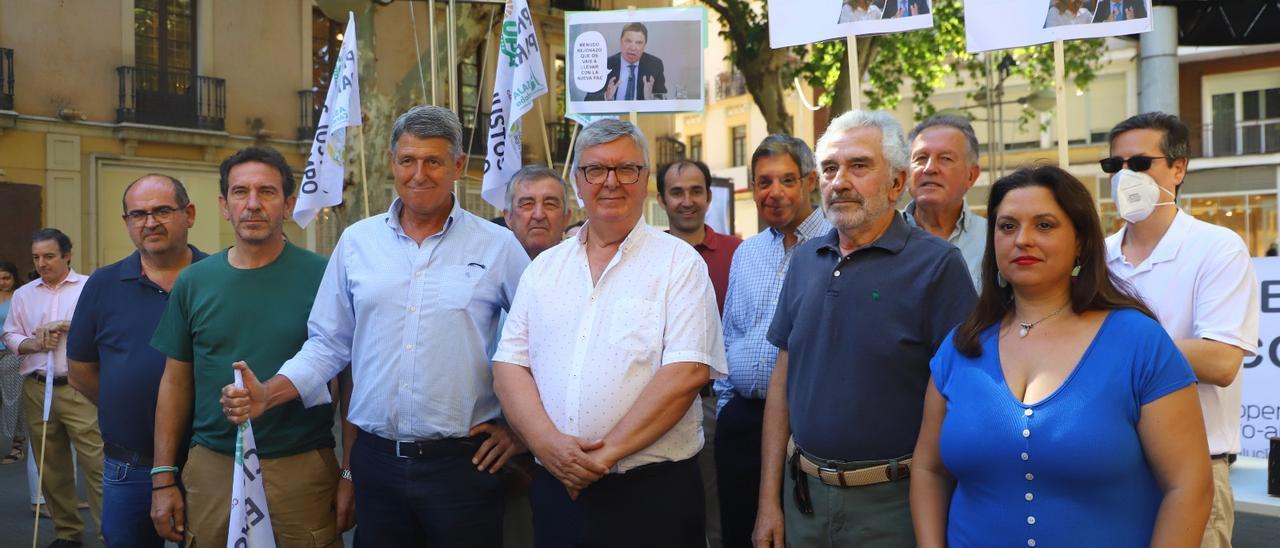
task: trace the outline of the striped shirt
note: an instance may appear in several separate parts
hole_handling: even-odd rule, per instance
[[[784,234],[771,227],[745,240],[736,251],[731,265],[723,315],[723,327],[729,373],[728,378],[715,381],[715,390],[718,395],[717,414],[734,395],[755,399],[764,399],[779,350],[766,340],[766,334],[772,321],[782,286],[795,248],[809,239],[828,233],[832,228],[820,209],[815,209],[796,229],[797,240],[790,249],[784,249]]]

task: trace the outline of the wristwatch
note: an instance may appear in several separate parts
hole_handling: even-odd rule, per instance
[[[351,471],[349,468],[342,468],[340,471],[340,478],[349,481],[353,481]]]

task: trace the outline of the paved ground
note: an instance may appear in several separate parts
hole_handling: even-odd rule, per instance
[[[0,548],[18,548],[31,546],[31,535],[33,518],[27,492],[25,466],[22,463],[0,466]],[[1237,518],[1234,543],[1236,548],[1273,548],[1280,543],[1280,518],[1267,518],[1249,514],[1238,513]],[[42,518],[40,522],[39,546],[44,546],[53,540],[53,525],[50,520]],[[86,523],[86,547],[101,547],[101,543],[90,535],[95,532],[88,510],[83,510],[81,514]],[[352,546],[351,536],[349,532],[345,537],[347,547]]]

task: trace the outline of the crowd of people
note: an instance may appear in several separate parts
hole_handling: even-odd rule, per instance
[[[460,120],[449,110],[422,105],[399,116],[388,140],[397,197],[386,211],[348,226],[328,259],[286,241],[282,226],[294,206],[296,181],[284,157],[270,148],[245,147],[221,164],[219,208],[236,238],[232,247],[209,255],[187,242],[197,213],[181,181],[162,173],[143,176],[124,191],[122,220],[137,252],[86,277],[71,269],[72,241],[55,227],[39,230],[30,242],[37,278],[24,284],[15,265],[0,262],[2,433],[13,446],[3,463],[24,461],[24,436],[46,436],[43,492],[57,528],[53,546],[78,546],[85,528],[76,506],[75,469],[85,475],[92,514],[108,546],[226,545],[237,425],[252,419],[274,535],[281,546],[337,546],[350,528],[359,546],[560,547],[617,546],[1230,546],[1233,512],[1228,468],[1239,451],[1240,366],[1257,348],[1259,296],[1248,252],[1235,232],[1196,220],[1173,205],[1188,163],[1188,128],[1174,116],[1154,112],[1126,119],[1109,133],[1111,156],[1101,160],[1124,228],[1106,238],[1090,191],[1069,172],[1050,166],[1024,167],[994,182],[983,218],[964,198],[980,174],[978,140],[966,119],[933,116],[908,132],[887,112],[851,111],[832,120],[813,150],[796,136],[770,134],[750,155],[749,186],[763,230],[744,240],[706,226],[712,173],[698,160],[681,160],[652,171],[670,228],[662,231],[643,219],[650,173],[648,141],[632,123],[604,118],[582,129],[574,149],[574,188],[547,166],[526,166],[508,182],[502,227],[464,210],[451,191],[464,166]],[[574,193],[585,208],[586,223],[568,227]],[[47,384],[54,396],[47,424],[41,416]]]

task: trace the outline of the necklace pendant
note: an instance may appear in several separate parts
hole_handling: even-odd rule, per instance
[[[1018,334],[1020,338],[1025,338],[1028,334],[1032,326],[1032,325],[1024,323],[1019,323],[1019,330]]]

